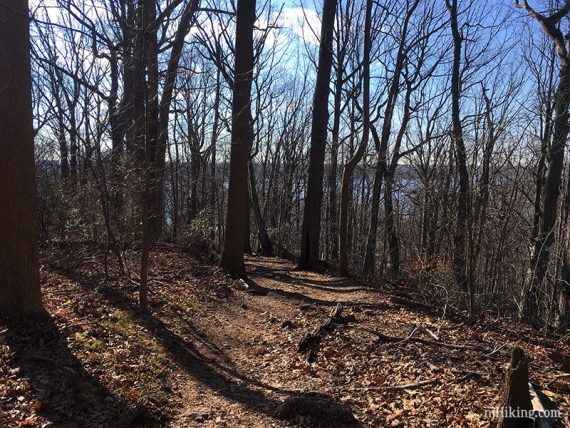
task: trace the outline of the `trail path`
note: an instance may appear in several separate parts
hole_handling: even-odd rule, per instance
[[[373,306],[373,302],[378,301],[378,294],[365,287],[350,285],[357,281],[309,272],[294,271],[294,265],[285,260],[269,258],[248,258],[247,269],[252,280],[260,287],[266,289],[267,295],[252,295],[247,292],[239,292],[236,298],[224,303],[213,313],[204,312],[203,318],[195,320],[197,329],[205,332],[211,342],[216,343],[216,348],[202,343],[200,351],[221,364],[218,374],[205,374],[211,378],[205,383],[200,380],[189,378],[184,389],[184,399],[189,405],[178,417],[174,424],[180,426],[291,426],[272,417],[276,406],[288,396],[319,391],[315,389],[320,379],[295,379],[310,366],[304,363],[303,355],[297,353],[297,344],[303,333],[315,327],[338,302],[347,302],[351,305]],[[210,383],[220,382],[218,390],[212,391]],[[285,321],[293,322],[294,328],[282,327]]]
[[[142,313],[138,307],[137,282],[104,270],[104,247],[82,243],[48,246],[42,254],[42,285],[46,307],[52,316],[50,322],[16,328],[0,324],[0,424],[11,426],[49,426],[186,427],[268,427],[311,426],[299,411],[293,421],[277,419],[274,411],[291,397],[348,406],[362,427],[494,427],[487,411],[497,405],[511,351],[517,345],[528,354],[531,380],[561,410],[566,426],[570,426],[570,378],[563,373],[565,361],[551,356],[570,356],[570,346],[562,340],[510,323],[488,319],[471,324],[443,301],[434,301],[428,283],[415,288],[413,279],[404,277],[375,289],[354,278],[340,278],[333,275],[296,271],[292,263],[276,258],[248,257],[246,263],[252,287],[226,276],[217,265],[215,255],[183,248],[160,248],[151,253],[150,290],[151,313]],[[300,339],[324,323],[340,302],[344,321],[323,336],[318,347],[308,354],[298,352]],[[137,253],[131,253],[129,263],[136,267]],[[319,419],[327,428],[342,426]]]
[[[509,331],[492,332],[473,326],[467,327],[457,320],[451,321],[438,310],[431,311],[429,306],[407,300],[396,291],[381,293],[355,280],[315,273],[295,271],[292,264],[283,260],[268,258],[248,258],[247,269],[251,278],[267,294],[256,295],[240,290],[231,298],[218,303],[218,307],[204,310],[194,320],[196,329],[203,332],[210,342],[197,345],[200,351],[214,362],[204,367],[205,373],[194,370],[194,375],[186,377],[183,398],[187,405],[174,422],[175,426],[244,426],[252,427],[291,426],[272,417],[277,405],[290,395],[324,394],[339,402],[350,404],[363,426],[427,426],[486,426],[485,410],[496,405],[510,346],[524,345],[533,359],[531,370],[533,378],[544,384],[555,371],[545,356],[544,340],[509,336]],[[344,313],[356,317],[354,322],[339,327],[324,339],[315,362],[307,363],[306,356],[296,351],[299,341],[305,332],[310,331],[326,319],[329,312],[339,302],[345,306]],[[365,330],[377,331],[390,336],[406,337],[416,328],[415,335],[433,340],[423,328],[438,334],[439,340],[449,344],[476,346],[482,350],[452,349],[420,343],[385,344]],[[387,387],[425,382],[425,387],[391,390]],[[565,406],[570,405],[567,399],[552,393]]]

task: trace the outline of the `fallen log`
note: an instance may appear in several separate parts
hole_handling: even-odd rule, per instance
[[[531,404],[534,411],[538,413],[538,416],[534,420],[534,428],[553,428],[555,425],[555,418],[544,417],[544,415],[547,415],[547,409],[539,395],[530,382],[528,385],[531,399]]]
[[[309,362],[315,359],[320,343],[321,339],[325,336],[327,332],[333,331],[336,325],[346,322],[342,317],[343,307],[341,303],[337,303],[336,307],[331,312],[326,321],[311,332],[307,332],[300,341],[298,347],[298,352],[309,352],[308,356]]]

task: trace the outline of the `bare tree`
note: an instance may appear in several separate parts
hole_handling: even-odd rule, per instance
[[[336,0],[324,0],[316,85],[313,100],[313,110],[308,183],[303,216],[303,228],[301,238],[301,256],[299,262],[299,268],[316,270],[320,269],[320,249],[321,209],[323,191],[323,183],[325,152],[329,114],[328,107],[329,86],[332,66],[333,49],[332,48],[334,24],[337,4]]]
[[[532,274],[524,288],[520,314],[521,318],[528,320],[536,313],[537,303],[537,293],[545,278],[550,260],[550,252],[555,240],[554,229],[557,217],[566,142],[570,128],[568,121],[569,117],[570,97],[570,47],[568,37],[563,34],[559,27],[560,21],[570,13],[570,1],[565,1],[564,6],[549,16],[538,13],[529,4],[526,0],[521,3],[517,0],[516,6],[522,8],[539,23],[543,31],[555,44],[560,64],[558,86],[555,93],[554,108],[555,112],[552,143],[548,149],[548,165],[542,198],[542,217],[536,241],[532,252],[530,270]]]
[[[344,166],[341,187],[340,216],[339,237],[339,273],[342,275],[347,275],[349,270],[348,265],[348,212],[350,193],[350,184],[354,170],[362,158],[366,150],[368,144],[370,131],[370,55],[372,48],[371,41],[372,8],[373,2],[368,0],[366,4],[366,8],[364,34],[363,82],[363,97],[362,116],[363,124],[362,139],[355,154]]]

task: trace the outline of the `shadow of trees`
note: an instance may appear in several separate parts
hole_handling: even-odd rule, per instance
[[[110,305],[118,309],[128,311],[137,323],[151,333],[173,359],[187,374],[200,383],[218,394],[255,412],[273,417],[276,409],[286,397],[319,397],[329,399],[326,395],[315,393],[306,394],[295,391],[270,386],[235,369],[221,364],[214,359],[202,354],[191,342],[175,332],[172,327],[153,315],[141,312],[137,304],[119,288],[112,284],[103,282],[95,284],[81,276],[68,272],[59,272],[84,288],[95,292]],[[185,325],[192,330],[193,339],[203,340],[209,349],[220,350],[218,346],[199,334],[187,319],[183,319]]]
[[[269,288],[261,285],[255,280],[256,274],[252,274],[251,276],[244,280],[248,285],[253,294],[264,295],[271,294],[279,296],[283,298],[297,301],[299,303],[304,303],[327,307],[331,307],[335,306],[340,302],[337,300],[326,300],[313,297],[307,295],[299,292],[286,290],[273,287]],[[358,307],[362,309],[385,310],[392,308],[384,303],[371,303],[354,301],[342,302],[343,306],[350,307]],[[300,281],[298,282],[306,287],[307,285]]]
[[[13,372],[17,374],[18,379],[27,380],[32,387],[32,395],[37,407],[36,412],[56,426],[98,427],[102,426],[133,427],[157,426],[158,421],[142,410],[129,408],[122,400],[111,394],[105,386],[101,384],[97,378],[88,372],[68,347],[66,339],[60,332],[52,317],[46,317],[38,320],[18,321],[0,320],[0,324],[7,327],[0,338],[11,354],[7,364]]]

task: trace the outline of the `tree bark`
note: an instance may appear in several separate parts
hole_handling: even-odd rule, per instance
[[[469,316],[474,316],[474,296],[467,273],[467,245],[469,205],[469,176],[467,168],[467,157],[463,134],[463,129],[460,114],[461,82],[461,74],[460,69],[461,63],[462,38],[458,24],[458,15],[457,0],[446,1],[450,16],[450,24],[453,37],[453,59],[451,79],[452,111],[452,133],[457,171],[459,176],[458,204],[457,208],[456,227],[454,239],[453,269],[457,284],[462,291],[468,293]]]
[[[529,384],[528,363],[522,349],[516,347],[512,353],[510,366],[507,370],[506,378],[499,409],[504,413],[510,411],[523,410],[527,411],[532,409],[531,399],[528,386]],[[533,426],[533,421],[530,419],[520,418],[500,417],[497,427],[502,428],[524,428]]]
[[[554,106],[555,113],[552,143],[548,149],[548,168],[544,185],[542,206],[543,212],[538,234],[533,249],[530,262],[530,271],[532,275],[523,290],[520,318],[529,321],[538,312],[538,291],[545,279],[550,259],[551,249],[555,241],[554,232],[557,217],[566,142],[570,128],[568,123],[570,102],[570,54],[567,40],[558,27],[559,21],[570,13],[570,2],[566,1],[564,7],[548,17],[537,13],[526,1],[522,4],[516,1],[517,6],[525,9],[540,25],[543,31],[553,42],[556,48],[560,62],[559,81],[555,95]]]
[[[365,21],[364,38],[363,79],[363,104],[362,108],[363,124],[363,129],[362,140],[355,154],[344,167],[341,188],[340,217],[340,223],[338,239],[339,245],[339,271],[340,275],[346,275],[349,273],[348,258],[348,210],[350,203],[350,186],[354,170],[362,158],[368,145],[370,130],[370,62],[371,40],[372,0],[367,0]]]
[[[332,66],[333,49],[332,44],[337,0],[324,0],[316,86],[313,101],[313,110],[308,184],[305,200],[301,241],[301,255],[298,267],[301,269],[320,270],[319,256],[321,219],[321,208],[323,192],[323,183],[325,152],[329,114],[328,109],[328,98],[330,90],[329,86]]]
[[[0,315],[18,318],[45,314],[41,299],[39,276],[39,263],[37,226],[35,176],[32,112],[28,5],[26,0],[10,1],[10,7],[1,6],[0,19],[0,84],[1,91],[0,102],[0,194],[3,200],[0,209]]]
[[[254,61],[253,54],[253,29],[256,16],[256,0],[238,0],[237,7],[234,76],[233,92],[230,171],[227,208],[225,241],[221,261],[222,268],[229,274],[241,276],[245,275],[244,252],[244,245],[246,220],[246,212],[248,201],[248,159],[250,150],[251,134],[250,120],[251,116],[251,91]]]

